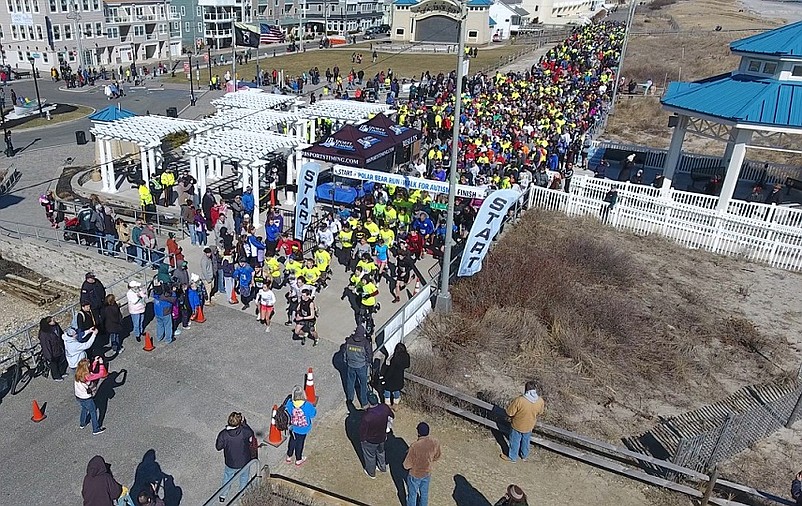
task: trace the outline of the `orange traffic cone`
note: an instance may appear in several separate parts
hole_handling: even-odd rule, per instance
[[[271,422],[268,437],[266,441],[269,444],[276,447],[280,446],[283,442],[283,438],[281,434],[276,425],[276,421],[275,419],[277,411],[278,406],[274,404],[272,411]]]
[[[146,331],[144,335],[144,345],[143,350],[149,352],[154,350],[155,348],[151,337],[149,333],[149,332]]]
[[[36,400],[32,400],[32,415],[31,420],[36,423],[40,422],[46,418],[46,416],[41,409]]]
[[[206,320],[203,313],[203,306],[198,306],[195,316],[194,320],[198,323],[204,323]]]
[[[276,190],[271,188],[270,193],[270,205],[271,207],[275,207],[276,204],[275,193]]]
[[[416,280],[416,283],[414,289],[413,295],[419,293],[421,289],[421,285],[419,280]]]
[[[236,291],[232,286],[231,292],[231,296],[229,302],[231,304],[237,304],[238,302],[237,293],[236,295]]]
[[[314,383],[313,370],[310,366],[306,375],[305,392],[307,399],[307,401],[314,405],[317,403],[317,398]]]

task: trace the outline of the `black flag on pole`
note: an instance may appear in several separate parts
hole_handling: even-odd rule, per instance
[[[253,47],[255,48],[259,46],[260,40],[260,36],[259,29],[243,23],[234,23],[235,35],[235,44],[238,46]]]

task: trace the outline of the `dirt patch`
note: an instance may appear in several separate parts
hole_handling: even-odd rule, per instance
[[[717,400],[743,386],[778,379],[796,370],[801,359],[799,334],[802,330],[802,314],[798,305],[802,275],[683,248],[659,237],[645,237],[613,230],[592,219],[578,219],[533,209],[495,245],[480,274],[457,283],[452,291],[456,312],[447,316],[434,315],[421,330],[442,359],[436,380],[504,406],[529,378],[538,381],[548,402],[550,423],[611,440],[650,428],[661,417],[675,415]]]
[[[405,474],[401,465],[409,444],[415,440],[415,427],[419,421],[426,420],[442,447],[442,459],[434,465],[430,490],[430,505],[491,506],[502,496],[509,483],[520,484],[530,499],[530,504],[561,506],[568,504],[613,504],[631,506],[648,504],[677,505],[691,504],[685,499],[553,454],[544,449],[535,449],[529,461],[510,464],[499,460],[500,447],[490,433],[453,417],[433,418],[402,405],[397,413],[393,434],[387,443],[388,474],[379,473],[376,480],[369,479],[361,468],[360,458],[348,436],[358,434],[358,414],[348,415],[344,407],[323,417],[309,438],[306,453],[309,459],[301,469],[283,464],[275,471],[369,504],[384,505],[402,504]]]

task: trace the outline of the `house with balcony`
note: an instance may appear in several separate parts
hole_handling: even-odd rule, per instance
[[[503,2],[498,0],[489,7],[489,15],[491,20],[492,32],[492,41],[499,41],[506,40],[518,33],[520,27],[529,23],[530,14],[518,4],[510,2]]]
[[[256,12],[252,0],[198,0],[197,5],[201,8],[203,19],[203,35],[208,46],[215,49],[227,48],[233,45],[233,24],[236,22],[253,23]]]
[[[195,52],[199,49],[204,49],[206,42],[204,34],[203,7],[199,5],[196,0],[170,0],[169,6],[171,19],[178,21],[180,25],[182,52],[191,51]]]
[[[176,19],[171,19],[169,4],[160,0],[122,0],[105,3],[104,12],[107,38],[116,43],[108,59],[122,63],[129,63],[155,59],[167,59],[181,54],[181,32],[180,22]]]
[[[259,4],[259,20],[268,23],[281,26],[287,34],[297,35],[299,26],[302,26],[307,38],[318,39],[323,33],[334,34],[359,33],[370,27],[381,25],[385,14],[382,0],[267,0],[266,4]]]

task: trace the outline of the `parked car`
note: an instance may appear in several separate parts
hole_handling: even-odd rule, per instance
[[[386,33],[384,34],[390,33],[391,28],[389,24],[382,24],[377,27],[377,33]]]
[[[366,29],[363,35],[363,39],[367,40],[374,39],[376,36],[378,32],[376,27],[371,27]]]

